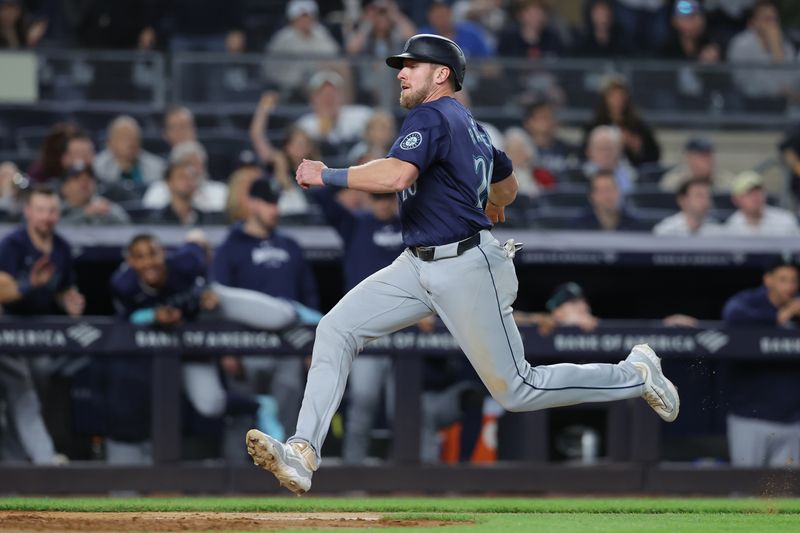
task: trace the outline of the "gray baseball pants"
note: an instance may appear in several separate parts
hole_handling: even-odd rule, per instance
[[[800,423],[782,423],[766,420],[750,418],[729,414],[727,418],[727,433],[729,445],[731,464],[738,467],[748,467],[752,468],[765,467],[797,468],[800,460]]]
[[[625,361],[615,364],[561,364],[533,367],[525,359],[521,337],[512,316],[512,305],[516,297],[518,286],[512,255],[485,229],[481,234],[481,244],[455,257],[455,243],[437,247],[436,260],[426,263],[405,250],[392,264],[369,277],[349,292],[318,324],[312,360],[296,433],[290,440],[308,441],[319,454],[332,418],[340,403],[352,362],[367,342],[409,326],[434,313],[438,315],[460,346],[492,396],[508,411],[530,411],[589,402],[611,401],[639,397],[644,391],[642,376],[633,365]]]

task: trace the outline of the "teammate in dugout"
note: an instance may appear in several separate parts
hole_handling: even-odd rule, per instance
[[[492,146],[484,129],[476,124],[470,112],[453,98],[463,83],[466,63],[462,50],[453,41],[439,36],[423,34],[409,38],[401,54],[387,58],[387,65],[399,70],[400,104],[410,110],[402,130],[386,158],[346,169],[330,169],[318,161],[302,161],[295,178],[303,188],[327,185],[348,187],[373,193],[396,192],[399,198],[405,250],[391,265],[367,278],[350,292],[324,317],[318,326],[311,367],[296,432],[285,444],[254,429],[246,433],[247,449],[256,464],[273,473],[280,483],[298,495],[307,492],[321,459],[319,453],[333,415],[341,399],[351,363],[367,342],[405,327],[433,314],[438,315],[458,342],[492,396],[508,411],[530,411],[565,405],[643,397],[666,422],[676,420],[680,400],[675,387],[662,372],[659,358],[648,345],[635,345],[626,359],[617,364],[562,364],[532,367],[526,360],[521,339],[511,313],[518,286],[513,259],[519,245],[511,239],[502,246],[489,232],[493,224],[505,221],[504,210],[516,197],[517,182],[507,155]]]

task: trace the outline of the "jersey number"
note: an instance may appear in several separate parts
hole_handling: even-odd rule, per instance
[[[412,197],[416,195],[417,189],[417,183],[415,182],[409,187],[401,192],[401,200],[404,201],[409,197]]]
[[[474,166],[476,173],[481,180],[477,192],[478,201],[477,206],[478,208],[483,209],[488,199],[488,189],[490,181],[490,178],[493,172],[493,160],[488,162],[483,156],[474,156]]]

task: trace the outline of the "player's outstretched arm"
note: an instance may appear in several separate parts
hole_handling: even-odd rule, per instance
[[[322,163],[318,161],[304,160],[297,169],[296,178],[299,185],[304,188],[326,185],[335,185],[373,193],[386,193],[399,192],[411,186],[416,180],[419,174],[417,167],[410,163],[394,158],[386,158],[372,161],[362,165],[341,169],[329,169]]]

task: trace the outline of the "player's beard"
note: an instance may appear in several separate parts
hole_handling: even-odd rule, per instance
[[[400,94],[399,102],[401,106],[407,109],[410,109],[422,103],[429,93],[433,83],[430,78],[424,85],[415,91],[408,89]]]

